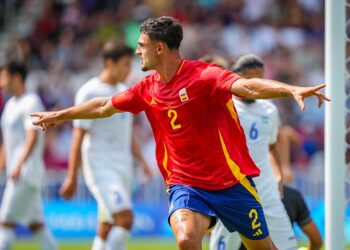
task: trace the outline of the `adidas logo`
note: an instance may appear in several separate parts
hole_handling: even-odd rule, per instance
[[[153,105],[157,104],[156,100],[153,98],[152,99],[150,103],[152,105]]]
[[[259,236],[263,234],[261,229],[260,229],[253,234],[254,237]]]

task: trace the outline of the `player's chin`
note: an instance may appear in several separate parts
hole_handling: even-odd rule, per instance
[[[142,64],[141,70],[144,71],[144,72],[149,70],[147,66],[143,65]]]

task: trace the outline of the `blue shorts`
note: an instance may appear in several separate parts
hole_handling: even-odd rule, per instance
[[[227,189],[215,191],[210,191],[183,185],[171,185],[169,188],[169,202],[170,206],[169,211],[169,219],[173,212],[179,209],[188,209],[202,213],[212,217],[212,226],[214,226],[218,218],[222,221],[226,228],[231,232],[236,231],[248,239],[257,240],[266,238],[269,234],[263,210],[254,183],[250,177],[246,177],[239,183]]]

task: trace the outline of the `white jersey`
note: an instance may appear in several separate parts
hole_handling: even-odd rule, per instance
[[[275,143],[277,139],[279,123],[279,117],[277,108],[272,102],[265,100],[256,100],[255,102],[248,104],[236,99],[233,99],[240,121],[245,133],[248,147],[251,156],[253,160],[260,169],[260,176],[253,179],[256,185],[262,204],[268,205],[272,201],[280,198],[275,176],[270,162],[269,153],[269,145]]]
[[[133,119],[131,114],[127,113],[121,113],[108,118],[101,119],[81,120],[75,120],[73,124],[76,127],[82,128],[88,132],[84,138],[82,147],[83,169],[85,179],[88,185],[93,185],[97,182],[101,182],[116,175],[122,176],[126,178],[126,185],[130,181],[132,174],[132,162],[131,143],[132,123]],[[97,76],[82,86],[76,94],[75,103],[77,105],[96,97],[109,97],[119,92],[123,91],[128,88],[124,84],[119,83],[115,86],[103,82]]]
[[[6,172],[8,176],[16,165],[17,165],[18,161],[22,154],[26,138],[26,132],[29,130],[38,130],[38,128],[32,124],[33,118],[30,117],[30,113],[44,111],[42,103],[36,94],[24,92],[20,97],[13,97],[9,99],[4,108],[1,121],[1,125],[6,154]],[[43,156],[44,142],[44,133],[38,131],[38,136],[33,150],[23,165],[21,172],[21,179],[33,186],[38,187],[42,185],[44,170]]]

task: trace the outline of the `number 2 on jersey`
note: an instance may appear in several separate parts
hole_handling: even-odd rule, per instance
[[[171,118],[172,118],[170,122],[172,129],[175,129],[173,130],[181,128],[181,124],[174,124],[176,123],[177,115],[177,111],[173,110],[174,109],[169,109],[168,112],[168,117]]]

